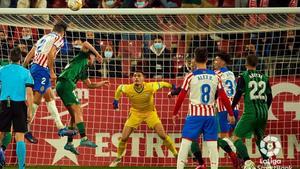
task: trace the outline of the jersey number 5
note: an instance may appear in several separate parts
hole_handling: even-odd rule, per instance
[[[250,81],[248,87],[252,89],[250,92],[250,99],[253,100],[264,100],[265,98],[264,94],[266,89],[266,83],[263,81],[255,82],[257,81]]]

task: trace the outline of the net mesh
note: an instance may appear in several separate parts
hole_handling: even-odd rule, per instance
[[[58,137],[55,125],[48,112],[44,103],[40,106],[32,126],[33,134],[40,140],[37,145],[27,144],[27,165],[78,165],[87,166],[96,165],[107,166],[116,157],[116,149],[122,128],[128,116],[129,104],[125,95],[120,101],[120,112],[113,111],[112,106],[115,91],[118,85],[131,83],[130,75],[135,70],[142,69],[147,77],[146,81],[166,81],[178,85],[182,84],[184,75],[189,71],[187,66],[189,58],[196,47],[206,47],[209,52],[208,68],[212,68],[212,61],[215,54],[220,51],[228,52],[233,57],[233,64],[228,67],[237,75],[244,71],[245,56],[249,54],[258,54],[260,61],[257,69],[269,75],[273,91],[274,100],[269,115],[267,134],[279,137],[282,148],[276,159],[281,160],[280,166],[300,166],[300,123],[299,104],[300,78],[300,61],[299,57],[300,35],[300,19],[299,14],[292,13],[277,14],[225,14],[211,15],[207,14],[137,15],[41,15],[17,15],[0,14],[0,32],[1,44],[0,48],[1,64],[4,65],[8,63],[8,50],[15,46],[20,46],[25,56],[35,42],[45,34],[50,32],[52,25],[58,21],[63,21],[69,24],[70,28],[64,39],[65,44],[55,61],[56,73],[59,74],[65,66],[78,52],[82,42],[89,41],[105,58],[103,64],[96,64],[95,67],[89,69],[89,75],[92,80],[97,81],[108,78],[112,86],[99,89],[89,89],[80,83],[77,92],[83,108],[88,137],[97,142],[98,149],[79,148],[81,156],[76,156],[62,149],[67,139]],[[128,166],[174,166],[176,161],[162,144],[162,140],[143,123],[130,137],[126,155],[121,165]],[[181,117],[177,125],[173,125],[171,117],[175,100],[167,97],[167,88],[157,92],[155,98],[156,108],[167,133],[173,138],[179,148],[182,125],[187,111],[187,99],[181,110]],[[255,159],[257,164],[261,164],[258,149],[254,146],[255,139],[246,140],[251,158]],[[58,97],[56,102],[64,124],[68,124],[70,118]],[[15,164],[16,160],[14,148],[16,144],[11,144],[6,152],[8,164]],[[164,50],[161,54],[152,48],[153,43],[160,35],[163,40]],[[227,166],[231,164],[224,152],[220,150],[220,166]],[[106,50],[112,50],[114,55],[110,58],[104,56]],[[77,147],[80,141],[78,136],[74,142]],[[204,158],[208,156],[205,145],[204,146]],[[193,165],[191,160],[189,165]]]

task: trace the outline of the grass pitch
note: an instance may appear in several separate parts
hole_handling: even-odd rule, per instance
[[[111,169],[113,168],[105,167],[92,167],[76,166],[29,166],[31,167],[26,167],[26,169],[97,169]],[[159,169],[157,168],[164,169],[174,169],[177,167],[116,167],[116,169]],[[5,167],[5,169],[15,169],[18,167],[14,166],[7,166],[9,167]],[[229,166],[228,168],[224,167],[219,167],[219,169],[229,169]],[[193,168],[186,168],[189,169],[195,169]]]

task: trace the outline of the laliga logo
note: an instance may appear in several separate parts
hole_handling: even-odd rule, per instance
[[[277,155],[282,147],[280,142],[279,142],[277,137],[269,136],[265,137],[260,143],[260,149],[262,153],[269,157],[271,157]]]

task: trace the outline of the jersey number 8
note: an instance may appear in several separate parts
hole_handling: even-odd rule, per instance
[[[211,89],[210,85],[206,84],[205,84],[201,86],[201,94],[202,92],[201,97],[201,102],[205,104],[209,103],[210,97],[210,93]]]

